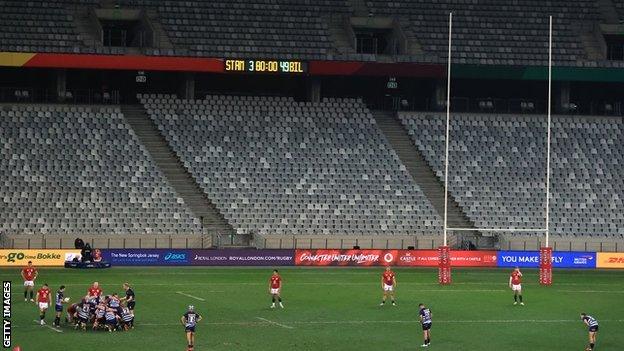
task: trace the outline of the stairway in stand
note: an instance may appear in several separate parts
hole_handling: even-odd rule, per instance
[[[397,154],[399,158],[442,219],[444,215],[444,185],[435,174],[418,149],[411,139],[406,129],[393,111],[371,111],[374,117],[378,126]],[[450,193],[448,199],[447,224],[449,228],[475,228],[474,224],[467,216]],[[461,234],[449,232],[448,241],[449,246],[456,247],[461,243],[460,237],[465,236],[469,233],[473,236],[477,235],[476,231]],[[489,240],[479,240],[480,248],[485,248],[488,244]]]
[[[201,220],[203,228],[213,238],[217,235],[225,236],[234,235],[236,232],[202,190],[174,152],[170,148],[167,142],[141,105],[122,105],[121,109],[126,120],[130,125],[141,142],[146,148],[155,164],[162,172],[170,184],[197,218]]]

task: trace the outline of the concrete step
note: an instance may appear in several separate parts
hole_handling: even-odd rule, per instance
[[[382,111],[373,111],[373,115],[379,128],[384,134],[388,141],[392,146],[397,155],[416,183],[430,202],[440,217],[444,217],[444,185],[438,178],[413,142],[400,121],[396,116],[394,112]],[[467,216],[461,207],[449,193],[447,212],[447,224],[452,227],[475,228],[474,224]],[[451,233],[452,239],[457,240],[456,236]]]
[[[168,182],[197,218],[201,218],[204,229],[225,234],[235,234],[234,230],[212,202],[199,186],[180,160],[169,146],[166,140],[161,134],[144,109],[139,105],[123,105],[122,111],[126,120],[130,125],[156,165],[166,178]]]

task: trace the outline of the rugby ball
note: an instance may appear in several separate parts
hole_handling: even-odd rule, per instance
[[[65,297],[64,300],[64,302],[69,302],[70,301],[70,297]]]

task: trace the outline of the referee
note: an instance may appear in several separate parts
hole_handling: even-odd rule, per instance
[[[127,307],[134,315],[135,301],[135,294],[133,290],[130,286],[127,282],[123,284],[123,288],[125,291],[126,296],[122,299],[126,301]]]

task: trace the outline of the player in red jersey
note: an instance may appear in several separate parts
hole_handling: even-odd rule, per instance
[[[284,308],[282,301],[281,295],[282,281],[277,269],[275,269],[270,279],[269,284],[269,292],[272,297],[272,303],[271,308],[276,308],[276,300],[278,301],[281,308]]]
[[[389,296],[391,297],[392,305],[396,307],[395,296],[395,289],[397,285],[395,274],[392,270],[390,266],[387,266],[381,278],[381,286],[383,290],[383,299],[380,306],[384,306],[387,298]]]
[[[51,293],[49,288],[47,284],[43,284],[42,288],[39,289],[37,293],[37,297],[36,301],[38,305],[40,312],[40,324],[45,326],[45,314],[51,300]]]
[[[96,304],[99,303],[100,297],[102,294],[102,290],[99,286],[99,285],[98,281],[94,282],[92,286],[88,288],[87,292],[88,300],[92,299],[96,299]]]
[[[68,305],[67,312],[66,323],[71,324],[73,324],[75,320],[78,307],[80,303],[81,302],[76,302],[78,303],[74,303],[69,306]]]
[[[524,306],[522,294],[522,289],[521,285],[522,279],[522,274],[519,267],[515,267],[510,276],[509,281],[509,286],[514,293],[514,305],[518,305],[518,297],[520,302],[520,305]]]
[[[21,274],[24,281],[24,286],[25,288],[24,293],[24,297],[25,301],[28,301],[28,294],[30,294],[30,301],[34,303],[34,287],[35,281],[38,275],[37,269],[32,265],[32,261],[28,261],[28,265],[22,269]]]

